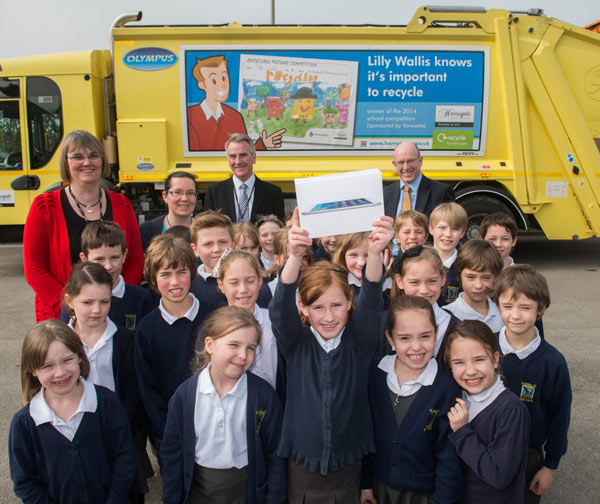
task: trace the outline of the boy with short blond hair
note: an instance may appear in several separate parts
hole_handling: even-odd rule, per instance
[[[462,290],[456,300],[443,308],[461,320],[479,320],[487,324],[494,333],[498,333],[504,325],[499,311],[496,305],[490,297],[493,293],[494,280],[501,274],[503,267],[503,262],[501,256],[492,244],[486,241],[472,240],[465,243],[461,248],[454,263],[454,268]]]
[[[151,440],[155,448],[159,447],[166,419],[168,401],[175,390],[190,374],[189,365],[194,354],[197,331],[210,311],[190,291],[190,286],[196,275],[196,259],[192,250],[186,240],[167,234],[156,236],[147,248],[144,269],[144,276],[149,285],[161,296],[159,306],[151,312],[138,324],[134,342],[134,356],[140,396],[149,420]]]
[[[416,210],[408,210],[399,214],[394,221],[394,233],[396,242],[399,248],[402,253],[412,247],[425,244],[429,236],[429,221],[426,215]]]
[[[457,248],[461,240],[464,236],[468,225],[468,216],[465,210],[458,203],[452,202],[443,203],[435,207],[430,216],[429,223],[429,230],[433,240],[433,244],[440,256],[444,265],[447,269],[446,282],[442,289],[442,293],[438,301],[438,305],[443,307],[456,300],[461,290],[454,268],[454,262],[457,256]]]
[[[495,285],[495,299],[499,307],[505,327],[499,332],[499,344],[502,355],[501,366],[507,387],[520,397],[529,411],[531,420],[525,494],[525,503],[539,503],[542,495],[548,491],[552,484],[553,472],[557,469],[560,459],[566,452],[572,395],[569,372],[565,358],[559,351],[540,336],[535,324],[550,304],[550,295],[546,279],[529,265],[514,265],[503,270]]]
[[[504,263],[504,268],[515,264],[510,254],[517,242],[517,226],[515,220],[508,214],[501,212],[496,212],[483,218],[480,225],[481,233],[481,239],[491,242],[496,248],[500,254]]]
[[[198,275],[192,285],[191,290],[201,303],[212,305],[213,309],[227,305],[226,297],[218,291],[217,280],[213,275],[213,270],[221,256],[229,248],[234,248],[234,230],[232,220],[220,211],[208,210],[197,215],[194,219],[190,228],[192,242],[191,246],[195,255],[203,262],[197,269]]]
[[[111,305],[108,317],[117,325],[135,331],[138,322],[153,309],[153,302],[149,293],[142,287],[125,283],[121,274],[127,254],[126,239],[121,227],[117,223],[110,221],[93,221],[86,225],[81,236],[81,247],[80,260],[98,263],[106,269],[112,278],[112,290]],[[60,319],[65,322],[69,322],[69,314],[64,303],[60,315]]]

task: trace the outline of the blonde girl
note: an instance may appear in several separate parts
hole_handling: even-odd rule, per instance
[[[274,244],[275,234],[284,227],[282,222],[273,213],[272,214],[259,216],[256,223],[256,227],[258,231],[260,247],[260,261],[265,270],[269,270],[275,265],[274,252]]]
[[[458,320],[455,316],[445,311],[437,305],[446,277],[446,270],[437,252],[432,247],[420,245],[409,249],[398,256],[392,264],[391,270],[394,276],[394,287],[391,294],[393,299],[402,294],[421,297],[425,299],[432,305],[435,315],[438,330],[435,345],[434,356],[442,355],[441,349],[446,331],[450,325]]]
[[[448,436],[462,462],[465,484],[463,500],[464,504],[472,504],[484,502],[488,504],[523,503],[530,424],[530,418],[526,407],[516,394],[505,388],[501,378],[498,341],[491,329],[482,321],[464,320],[453,325],[448,332],[444,356],[445,365],[450,369],[455,380],[463,390],[462,396],[450,410],[448,416],[452,433]]]
[[[381,290],[384,274],[381,253],[393,236],[392,219],[385,216],[373,223],[374,229],[369,235],[368,255],[362,289],[351,322],[349,316],[352,305],[352,296],[346,272],[329,262],[321,261],[303,271],[298,283],[304,252],[312,244],[308,232],[300,227],[297,208],[289,232],[289,256],[281,274],[270,309],[273,330],[287,367],[286,404],[279,455],[288,459],[288,496],[290,504],[305,502],[316,492],[323,498],[346,503],[358,503],[360,499],[359,477],[362,457],[374,449],[371,419],[368,408],[367,381],[370,358],[374,355],[377,337],[372,330],[372,320],[380,318],[383,305]],[[302,324],[296,305],[296,290],[298,286],[300,311],[309,325]]]
[[[180,385],[170,399],[166,424],[160,451],[163,462],[163,502],[200,503],[204,502],[283,503],[286,497],[286,462],[275,455],[281,432],[282,408],[276,393],[265,381],[247,372],[253,363],[261,335],[260,325],[248,309],[237,306],[227,306],[214,311],[205,322],[203,349],[197,356],[199,371]]]
[[[47,320],[32,328],[26,336],[22,348],[21,373],[24,407],[14,415],[9,434],[10,470],[16,496],[26,502],[58,502],[66,504],[118,502],[125,502],[136,470],[136,463],[127,416],[117,396],[109,390],[88,381],[89,363],[79,337],[65,324],[57,320]]]
[[[386,339],[395,349],[395,355],[387,355],[371,368],[369,380],[369,395],[375,436],[376,452],[372,457],[372,473],[367,470],[362,482],[361,502],[365,504],[385,503],[396,504],[419,502],[459,502],[462,494],[462,472],[454,447],[448,442],[449,426],[447,413],[460,391],[452,377],[438,369],[438,363],[433,357],[437,327],[432,306],[425,299],[414,296],[400,296],[393,301],[387,316]]]
[[[260,256],[260,245],[258,232],[254,224],[244,221],[233,224],[234,237],[233,241],[235,250],[240,250],[248,253],[254,256],[258,260]]]
[[[262,334],[260,343],[257,347],[254,363],[249,370],[266,380],[274,389],[277,384],[278,357],[277,346],[271,327],[268,310],[257,305],[262,282],[260,265],[255,257],[245,252],[229,250],[225,252],[215,268],[219,290],[225,295],[229,306],[236,306],[247,309],[253,315],[260,325]]]

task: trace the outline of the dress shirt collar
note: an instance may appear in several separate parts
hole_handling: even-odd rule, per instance
[[[198,388],[198,392],[204,394],[211,396],[218,396],[214,384],[210,375],[210,369],[211,365],[210,363],[200,372]],[[223,396],[224,397],[229,395],[238,398],[245,398],[247,391],[247,376],[244,372],[232,389]]]
[[[505,387],[500,377],[498,376],[494,384],[489,388],[477,394],[472,395],[463,390],[463,398],[467,404],[469,410],[468,417],[468,421],[471,422],[475,417],[495,400],[505,389]]]
[[[124,279],[122,275],[119,275],[119,280],[117,285],[112,291],[112,296],[115,297],[119,298],[123,298],[123,297],[125,293],[125,284]]]
[[[210,273],[205,270],[205,266],[206,265],[202,264],[198,267],[197,271],[198,275],[199,275],[205,280],[206,280],[210,277],[213,277],[213,273],[211,271]]]
[[[525,347],[517,351],[510,344],[507,339],[506,334],[506,327],[504,327],[500,330],[499,337],[499,344],[502,354],[505,355],[510,353],[514,353],[521,361],[526,358],[530,355],[537,350],[541,343],[541,338],[538,329],[534,325],[535,336],[533,340]]]
[[[342,329],[338,335],[333,338],[327,339],[322,338],[318,332],[311,326],[310,328],[312,332],[320,346],[324,349],[326,353],[329,353],[335,349],[340,345],[343,333],[345,328]]]
[[[241,184],[245,183],[247,187],[247,192],[249,199],[252,192],[255,184],[256,178],[254,174],[252,174],[249,179],[244,182],[243,182],[238,178],[234,175],[232,177],[235,189],[238,195],[239,195],[241,191],[240,188]]]
[[[186,318],[191,321],[195,319],[198,313],[199,309],[199,302],[197,298],[190,292],[188,295],[193,299],[193,303],[189,310],[181,317],[177,317],[168,312],[164,307],[162,297],[159,303],[159,309],[161,313],[162,317],[167,323],[167,324],[171,325],[180,318]]]
[[[55,413],[46,402],[44,395],[44,390],[43,388],[35,394],[30,403],[30,415],[36,426],[49,422],[53,425],[60,423],[64,423]],[[79,413],[89,412],[94,413],[97,408],[97,398],[95,388],[91,382],[87,382],[82,376],[79,379],[83,387],[83,393],[76,411],[71,416],[71,418]]]
[[[449,258],[444,261],[443,260],[443,265],[447,268],[449,269],[454,263],[457,256],[457,249],[454,249],[453,253]]]
[[[212,116],[217,122],[219,119],[223,114],[223,110],[220,103],[217,103],[217,109],[216,114],[213,114],[212,110],[211,110],[206,101],[207,100],[203,100],[200,105],[205,115],[207,120],[209,120]]]
[[[411,182],[407,184],[405,183],[400,179],[399,183],[400,185],[400,190],[403,191],[403,186],[408,185],[411,191],[411,196],[414,195],[416,196],[417,192],[423,176],[421,172],[418,177]]]
[[[428,386],[432,384],[436,376],[438,369],[437,361],[433,358],[429,361],[419,376],[414,380],[410,380],[401,385],[399,384],[397,376],[395,372],[395,365],[396,355],[389,355],[382,358],[377,367],[387,373],[387,384],[389,389],[395,394],[404,397],[412,395],[418,391],[423,386]]]

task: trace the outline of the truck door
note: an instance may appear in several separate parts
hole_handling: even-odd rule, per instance
[[[48,77],[33,76],[24,78],[10,78],[0,79],[0,225],[24,224],[31,201],[35,196],[60,179],[57,168],[48,169],[47,165],[53,157],[59,145],[63,135],[61,98],[58,86]]]

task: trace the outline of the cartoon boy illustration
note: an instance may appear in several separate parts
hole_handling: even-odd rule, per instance
[[[189,149],[193,151],[206,150],[215,150],[222,151],[231,133],[242,133],[247,134],[246,126],[242,116],[238,111],[225,104],[229,96],[230,88],[229,73],[227,67],[227,61],[223,55],[219,55],[197,60],[191,73],[197,82],[198,88],[205,91],[206,97],[200,104],[187,108],[188,122]],[[262,150],[281,147],[283,134],[286,129],[281,129],[268,136],[265,129],[255,145],[256,150]]]

